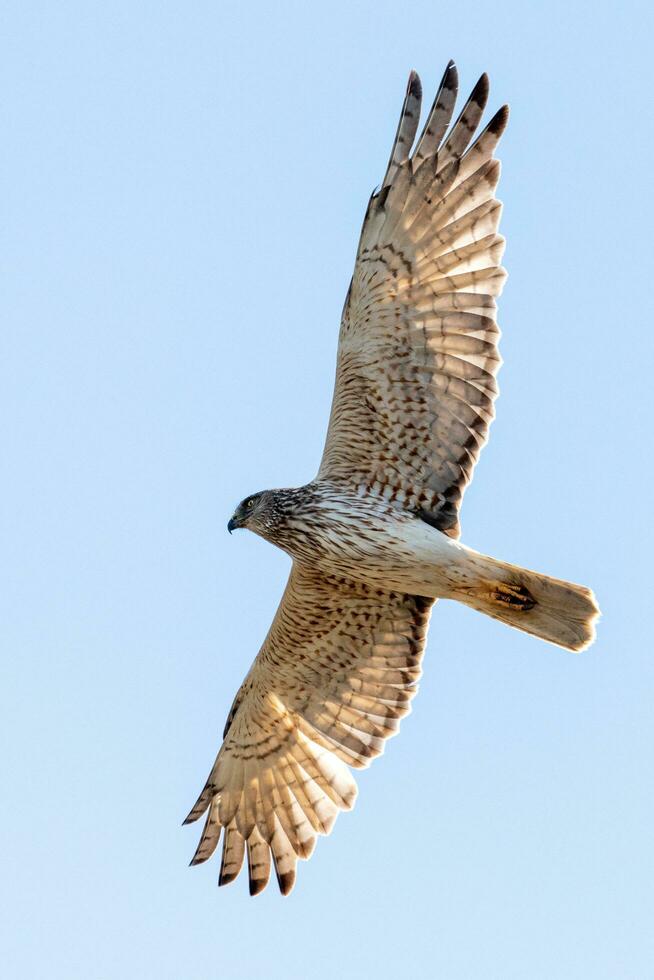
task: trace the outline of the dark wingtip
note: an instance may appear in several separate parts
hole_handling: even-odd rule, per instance
[[[198,801],[189,813],[182,822],[182,826],[186,826],[195,822],[201,817],[206,810],[207,806],[205,805],[203,809],[199,811],[198,806],[200,801]]]
[[[254,880],[250,878],[249,881],[249,892],[250,896],[254,897],[261,893],[265,888],[267,884],[267,879],[260,879]]]
[[[212,787],[209,781],[207,782],[191,810],[183,821],[182,826],[190,824],[198,820],[206,811],[208,807],[212,793]]]
[[[485,71],[480,77],[475,85],[470,97],[473,100],[482,107],[485,107],[488,97],[490,89],[489,77]]]
[[[456,64],[452,58],[447,65],[441,82],[441,86],[447,86],[448,88],[458,90],[458,70]]]
[[[219,887],[221,887],[230,884],[234,881],[237,876],[237,873],[230,873],[230,874],[221,871],[218,882]]]
[[[283,896],[287,896],[292,890],[295,883],[296,876],[295,871],[290,871],[276,875],[280,891]]]
[[[501,134],[504,130],[508,122],[509,116],[509,105],[503,105],[495,114],[489,123],[487,129],[494,134]]]
[[[407,87],[407,93],[412,95],[417,98],[420,99],[422,95],[422,87],[419,75],[414,69],[410,71]]]

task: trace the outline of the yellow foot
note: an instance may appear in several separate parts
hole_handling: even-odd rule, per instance
[[[519,585],[514,585],[506,583],[494,582],[489,584],[491,588],[490,595],[493,600],[513,607],[517,610],[526,611],[532,609],[536,604],[535,600],[526,587]]]

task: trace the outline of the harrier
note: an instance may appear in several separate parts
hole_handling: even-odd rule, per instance
[[[209,812],[192,865],[209,859],[224,833],[219,884],[229,884],[240,872],[246,850],[251,894],[258,894],[268,882],[272,863],[283,895],[294,886],[297,859],[310,857],[318,835],[329,833],[339,811],[352,808],[357,790],[349,767],[362,768],[383,751],[385,739],[395,734],[417,690],[431,609],[436,598],[455,599],[508,625],[575,652],[592,643],[598,610],[591,590],[481,555],[459,542],[459,506],[493,418],[499,364],[496,302],[506,275],[500,264],[505,240],[497,234],[502,204],[494,198],[500,167],[493,155],[508,120],[508,107],[501,108],[472,143],[488,98],[488,79],[484,73],[450,129],[458,85],[456,66],[450,62],[417,142],[422,84],[412,71],[389,163],[381,186],[370,197],[341,322],[334,396],[324,454],[316,479],[297,489],[266,490],[245,498],[230,520],[227,529],[248,528],[284,550],[294,559],[289,581],[267,638],[233,701],[217,760],[187,823]]]

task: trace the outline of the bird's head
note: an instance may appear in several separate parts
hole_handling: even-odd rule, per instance
[[[265,508],[265,498],[269,491],[263,491],[251,495],[247,497],[238,505],[228,523],[227,528],[230,533],[235,529],[244,528],[249,528],[256,519],[257,514],[260,514]]]
[[[268,539],[273,539],[277,533],[285,526],[288,518],[297,512],[300,502],[300,498],[297,490],[265,490],[246,497],[237,507],[227,526],[230,533],[235,529],[246,528]]]

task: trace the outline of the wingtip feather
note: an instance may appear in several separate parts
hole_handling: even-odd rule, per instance
[[[499,137],[504,131],[509,119],[510,112],[508,104],[505,104],[497,111],[488,124],[487,131]]]
[[[414,96],[417,99],[421,99],[422,95],[422,86],[420,78],[417,72],[413,68],[410,72],[407,87],[407,94]]]
[[[249,879],[249,894],[251,897],[255,897],[263,892],[267,884],[267,880],[257,880]]]
[[[218,886],[221,887],[231,884],[237,877],[239,872],[231,873],[224,872],[219,875]]]
[[[295,869],[294,870],[281,873],[277,873],[277,879],[280,892],[283,896],[289,895],[295,885],[296,875]]]

